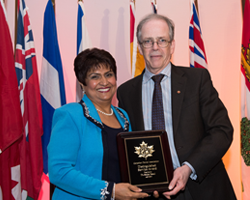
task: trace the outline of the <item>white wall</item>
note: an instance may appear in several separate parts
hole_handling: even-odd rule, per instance
[[[238,200],[242,198],[240,178],[241,174],[240,167],[240,129],[239,124],[240,118],[239,111],[240,81],[240,59],[242,20],[241,7],[241,1],[231,0],[198,0],[199,5],[200,21],[208,62],[208,68],[211,74],[214,85],[218,91],[222,100],[227,108],[235,130],[234,140],[231,147],[223,159],[237,195]],[[93,46],[108,50],[116,59],[118,68],[118,85],[119,85],[130,78],[129,25],[129,0],[85,0],[84,3],[86,12],[87,24]],[[59,45],[61,52],[64,74],[67,98],[67,102],[71,102],[75,100],[75,78],[73,68],[73,63],[76,53],[76,30],[77,8],[77,0],[56,0],[56,17]],[[157,0],[158,8],[158,13],[166,15],[174,20],[176,28],[176,49],[172,60],[174,64],[189,66],[188,32],[190,13],[190,6],[188,0]],[[29,13],[31,25],[33,31],[37,56],[38,70],[40,74],[43,39],[42,35],[43,27],[43,16],[47,0],[25,0],[26,4],[29,8]],[[144,15],[151,12],[150,0],[137,0],[136,9],[136,21],[140,20]],[[5,0],[6,4],[10,28],[13,39],[14,33],[14,0]]]

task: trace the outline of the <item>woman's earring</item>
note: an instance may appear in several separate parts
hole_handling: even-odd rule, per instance
[[[83,93],[85,92],[83,87],[82,83],[79,82],[80,87]]]

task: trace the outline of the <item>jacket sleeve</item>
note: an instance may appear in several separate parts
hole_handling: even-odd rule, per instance
[[[114,183],[110,183],[94,178],[83,173],[78,169],[76,169],[76,165],[78,152],[80,148],[81,143],[80,134],[80,130],[75,121],[66,109],[60,109],[60,108],[55,111],[53,118],[51,138],[48,147],[48,159],[49,177],[51,182],[61,189],[72,194],[83,197],[91,199],[104,199],[108,197],[110,198],[110,192],[108,189],[112,191],[113,187],[109,187]]]
[[[227,111],[225,107],[219,98],[217,92],[213,86],[210,76],[207,70],[202,70],[202,75],[200,80],[199,91],[199,104],[200,115],[202,123],[200,123],[199,127],[203,127],[203,130],[200,135],[203,135],[195,147],[190,155],[187,160],[194,168],[198,176],[198,181],[202,181],[206,176],[221,160],[224,155],[227,151],[231,144],[233,139],[233,128],[229,119]],[[198,126],[195,127],[198,129]]]

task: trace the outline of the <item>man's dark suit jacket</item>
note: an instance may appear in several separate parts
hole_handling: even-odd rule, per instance
[[[189,190],[194,200],[227,200],[236,199],[232,186],[222,161],[222,157],[227,151],[231,144],[233,137],[233,128],[229,119],[227,111],[220,99],[217,92],[213,86],[209,73],[206,69],[202,69],[183,67],[178,67],[171,64],[171,84],[172,106],[172,113],[174,141],[180,164],[187,160],[194,168],[198,177],[196,181],[189,179],[186,186]],[[144,126],[142,104],[142,86],[143,72],[142,74],[126,82],[119,87],[117,93],[117,97],[119,101],[119,107],[123,108],[128,113],[131,123],[133,131],[144,130]]]

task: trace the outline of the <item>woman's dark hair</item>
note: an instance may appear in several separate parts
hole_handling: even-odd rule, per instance
[[[79,82],[86,86],[86,81],[87,73],[92,70],[96,68],[105,67],[110,68],[110,70],[114,72],[115,76],[116,79],[117,77],[117,68],[115,60],[110,53],[102,49],[94,48],[90,49],[87,49],[78,54],[74,61],[74,68],[75,74]]]

